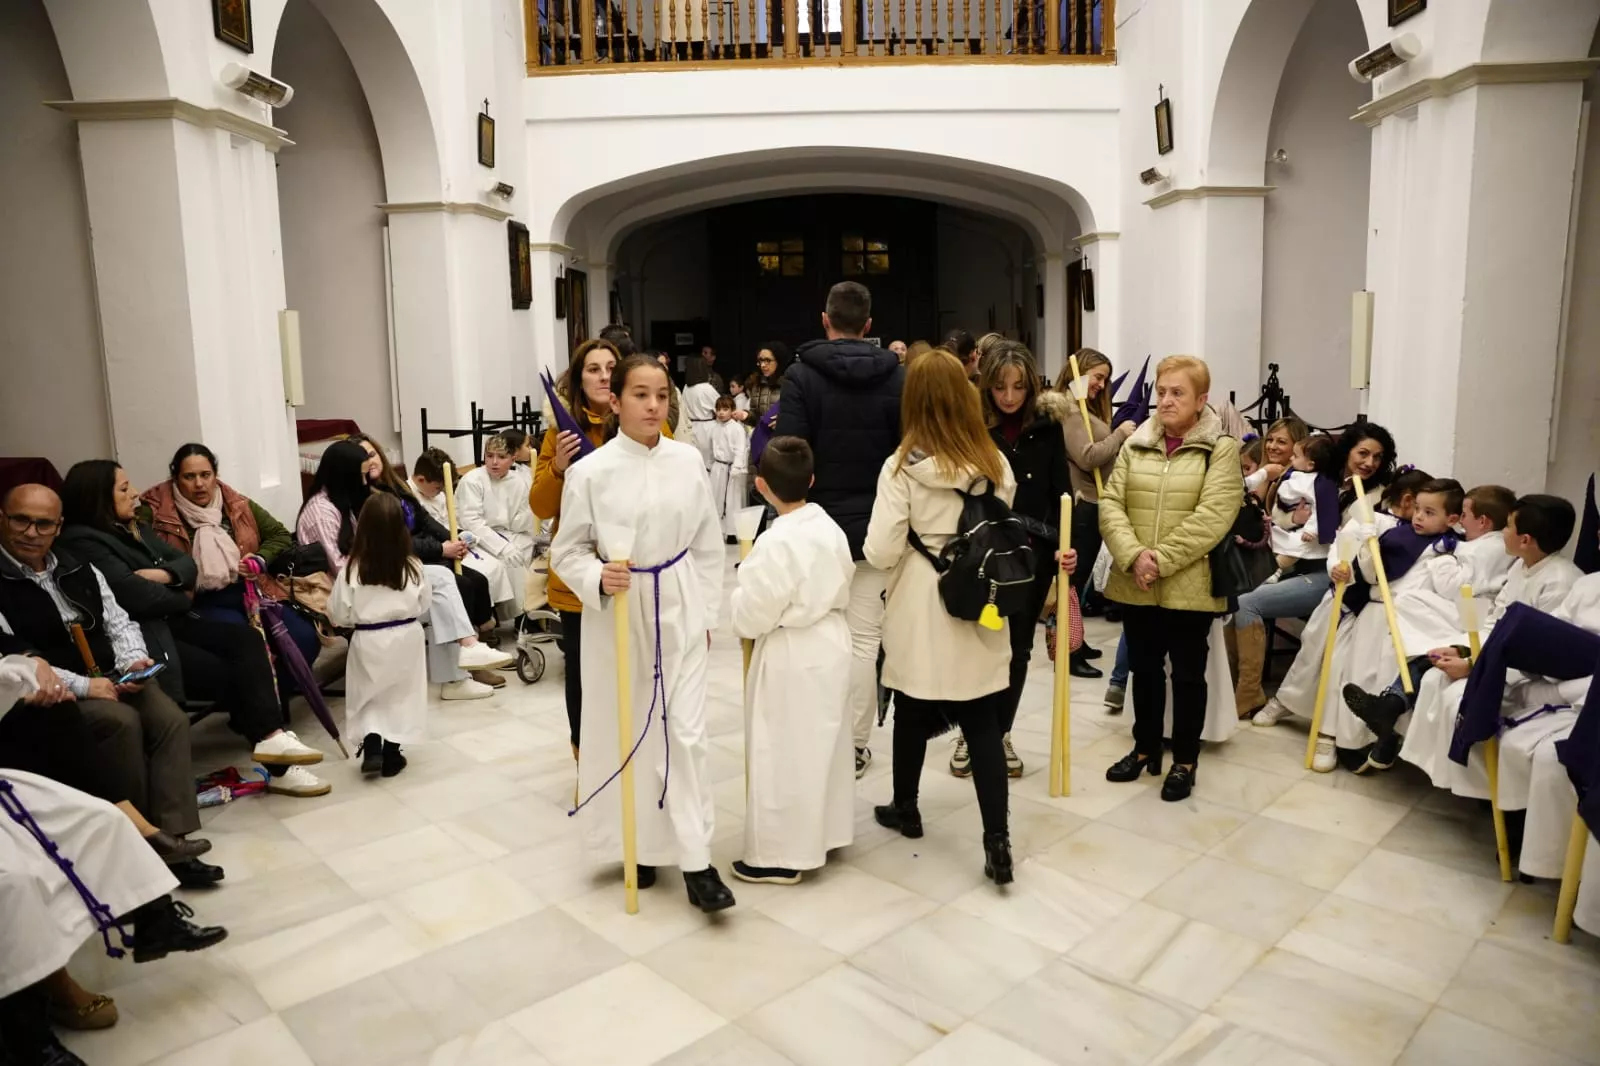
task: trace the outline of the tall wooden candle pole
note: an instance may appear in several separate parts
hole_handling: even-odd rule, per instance
[[[634,775],[630,756],[633,748],[629,605],[629,592],[624,592],[613,597],[612,605],[615,628],[618,733],[620,766],[620,797],[622,812],[623,863],[626,914],[638,914],[638,887],[637,842]],[[628,559],[618,560],[626,565]]]
[[[1318,686],[1316,692],[1312,722],[1306,748],[1305,768],[1312,769],[1316,745],[1323,721],[1329,679],[1342,612],[1342,602],[1349,582],[1340,582],[1335,586],[1330,619],[1322,656]],[[1344,560],[1342,551],[1340,561],[1354,567],[1354,560]]]
[[[1065,577],[1057,566],[1057,643],[1052,711],[1051,750],[1049,793],[1052,798],[1071,795],[1070,742],[1070,600]],[[1060,500],[1059,551],[1064,555],[1070,548],[1072,497],[1070,493],[1063,493]],[[1062,626],[1061,619],[1063,612],[1068,612],[1068,625]]]
[[[1589,835],[1589,830],[1581,814],[1574,813],[1570,831],[1569,841],[1557,903],[1552,939],[1559,944],[1569,944]]]
[[[459,533],[454,486],[453,469],[452,464],[446,462],[443,466],[443,477],[450,537],[453,541],[459,539]],[[462,561],[458,558],[454,563],[454,572],[459,576],[462,572]]]

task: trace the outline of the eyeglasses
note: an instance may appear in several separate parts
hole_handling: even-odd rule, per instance
[[[56,533],[62,525],[60,519],[50,518],[35,518],[25,515],[17,515],[7,514],[5,517],[12,532],[19,535],[27,534],[30,529],[35,531],[40,535],[46,536]]]
[[[757,359],[757,363],[763,365],[776,363],[776,359],[771,357],[762,357]]]

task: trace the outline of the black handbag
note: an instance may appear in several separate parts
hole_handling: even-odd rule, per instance
[[[282,578],[289,575],[303,576],[315,573],[327,573],[330,569],[330,563],[324,548],[320,543],[301,544],[297,543],[279,554],[267,567],[267,572],[275,577]]]
[[[1270,560],[1270,521],[1263,507],[1241,484],[1241,504],[1233,524],[1208,554],[1211,576],[1211,593],[1213,597],[1228,600],[1230,611],[1235,609],[1238,597],[1254,590],[1268,575],[1259,563],[1262,558]],[[1206,466],[1209,471],[1211,458],[1208,452]]]

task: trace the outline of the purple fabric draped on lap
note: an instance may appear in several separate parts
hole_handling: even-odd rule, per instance
[[[1557,742],[1556,751],[1578,795],[1578,810],[1591,832],[1600,835],[1600,661],[1592,661],[1594,675],[1578,719],[1568,737]]]
[[[1501,704],[1510,668],[1561,682],[1589,676],[1600,657],[1600,635],[1524,604],[1514,602],[1497,623],[1469,672],[1449,752],[1450,760],[1467,766],[1472,746],[1497,735],[1501,724]]]
[[[1332,478],[1319,473],[1313,481],[1314,508],[1318,526],[1318,544],[1330,545],[1336,542],[1340,523],[1339,484]]]
[[[554,420],[560,431],[574,434],[579,440],[578,452],[573,461],[580,459],[595,450],[595,446],[583,431],[573,415],[560,400],[556,392],[554,381],[548,370],[541,371],[540,379],[551,405]]]

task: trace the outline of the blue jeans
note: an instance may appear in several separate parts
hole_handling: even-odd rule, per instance
[[[1116,652],[1114,665],[1109,678],[1108,687],[1121,688],[1125,689],[1130,671],[1130,665],[1127,639],[1125,631],[1119,639]]]
[[[1306,617],[1313,613],[1331,584],[1331,580],[1325,570],[1310,574],[1284,578],[1270,584],[1265,584],[1239,598],[1237,610],[1229,624],[1236,629],[1265,624],[1270,619]]]

